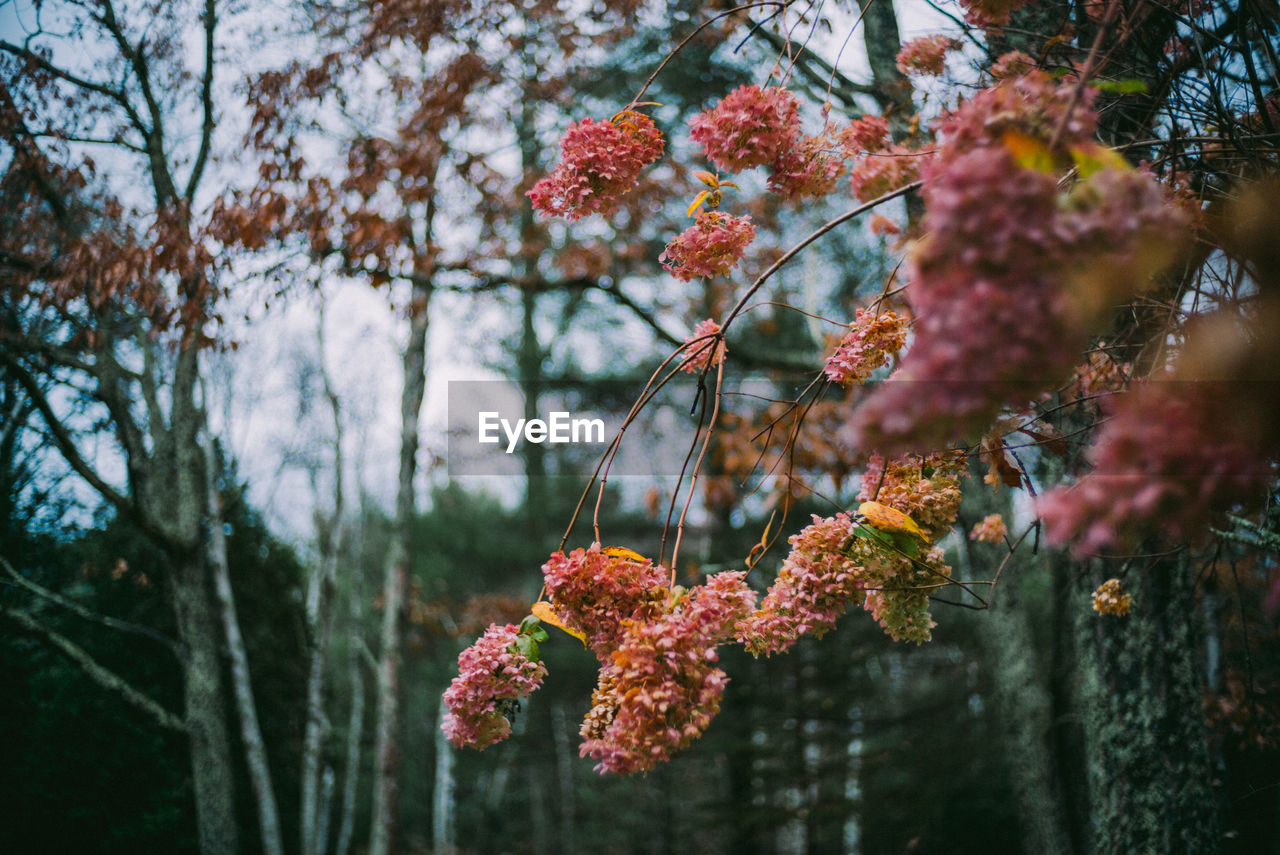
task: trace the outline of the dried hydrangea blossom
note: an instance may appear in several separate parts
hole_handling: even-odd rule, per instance
[[[541,180],[527,193],[535,210],[573,220],[595,213],[609,216],[618,210],[620,198],[636,186],[640,172],[660,157],[664,147],[662,136],[651,119],[637,112],[627,111],[610,121],[596,122],[589,118],[570,126],[561,141],[561,159],[551,174]]]
[[[1236,423],[1223,415],[1236,409],[1229,390],[1210,383],[1145,382],[1105,402],[1102,410],[1110,415],[1087,454],[1093,470],[1072,485],[1054,488],[1035,503],[1051,543],[1073,542],[1073,552],[1081,556],[1133,545],[1147,531],[1161,530],[1174,539],[1193,538],[1205,529],[1215,513],[1262,495],[1275,476],[1274,468],[1253,438],[1238,434]]]
[[[854,322],[824,366],[824,372],[830,381],[842,384],[865,383],[876,370],[889,364],[891,359],[905,344],[910,322],[891,310],[875,314],[860,308],[856,312]]]
[[[896,65],[899,71],[907,77],[938,76],[944,73],[946,54],[961,47],[959,40],[942,34],[933,34],[912,39],[904,43],[896,58]]]
[[[500,626],[493,623],[473,645],[462,651],[458,659],[459,672],[443,695],[447,708],[442,725],[443,734],[456,746],[483,749],[508,737],[511,732],[510,712],[516,702],[536,690],[547,672],[544,664],[529,660],[517,647],[518,628],[512,624]]]
[[[888,193],[903,188],[919,179],[922,167],[931,155],[897,143],[882,150],[869,153],[855,159],[850,169],[850,187],[854,197],[863,202],[870,202]]]
[[[671,241],[659,258],[664,268],[682,281],[728,274],[737,264],[754,238],[755,228],[748,216],[735,216],[719,211],[704,211],[698,213],[695,223]]]
[[[686,338],[683,350],[687,352],[686,360],[681,367],[683,371],[696,374],[709,367],[716,367],[724,361],[727,351],[723,337],[713,339],[711,336],[717,336],[721,330],[720,325],[712,319],[707,319],[698,323],[690,335]]]
[[[1092,606],[1095,611],[1103,615],[1122,616],[1127,615],[1131,612],[1134,602],[1134,597],[1123,590],[1121,581],[1117,578],[1110,578],[1101,584],[1092,594]]]
[[[863,501],[874,500],[906,514],[929,535],[930,540],[936,540],[944,535],[955,522],[962,498],[961,481],[966,475],[967,455],[963,450],[956,449],[925,455],[908,454],[887,461],[880,454],[872,454],[862,478],[858,500]]]
[[[832,192],[845,168],[842,146],[827,135],[802,137],[798,143],[784,152],[772,163],[767,185],[769,190],[792,202],[820,198]]]
[[[1035,70],[1037,66],[1034,59],[1021,51],[1014,50],[1004,54],[993,63],[990,69],[991,75],[998,80],[1021,76]]]
[[[773,163],[797,142],[801,134],[798,102],[794,95],[785,89],[772,87],[762,89],[755,85],[744,85],[728,94],[712,108],[697,115],[690,122],[690,137],[701,145],[707,157],[721,169],[733,172]]]
[[[650,621],[627,621],[621,642],[600,674],[592,708],[583,724],[580,754],[597,760],[596,771],[624,774],[647,770],[699,737],[716,714],[729,677],[717,666],[716,646],[731,637],[736,625],[753,611],[756,594],[747,586],[743,572],[719,573],[677,600],[669,611]]]
[[[961,5],[965,11],[965,22],[969,25],[985,29],[1001,28],[1009,23],[1011,13],[1026,4],[1029,0],[961,0]]]
[[[859,119],[853,120],[840,132],[840,141],[848,157],[855,157],[859,155],[883,150],[889,145],[890,131],[888,121],[883,116],[865,115]]]
[[[558,617],[569,627],[584,634],[587,644],[602,662],[607,661],[623,632],[622,625],[627,620],[644,619],[659,612],[668,594],[668,572],[650,561],[609,554],[594,542],[589,549],[575,549],[567,556],[562,552],[554,553],[542,567],[548,600]]]
[[[937,550],[931,550],[922,561],[915,561],[854,533],[855,523],[846,512],[826,519],[814,516],[814,523],[789,539],[791,550],[759,608],[738,626],[737,638],[752,655],[770,655],[788,650],[802,635],[823,636],[851,606],[863,605],[894,640],[928,641],[933,623],[928,617],[927,586],[936,586],[951,574]]]
[[[1037,394],[1066,378],[1096,323],[1114,303],[1141,288],[1147,277],[1139,274],[1153,244],[1165,242],[1184,219],[1149,174],[1107,165],[1105,152],[1095,157],[1103,167],[1063,194],[1055,165],[1098,150],[1091,140],[1097,122],[1088,95],[1076,99],[1073,87],[1060,87],[1047,75],[1035,72],[984,91],[958,107],[942,122],[943,147],[922,171],[926,234],[912,258],[910,298],[916,314],[915,343],[892,378],[868,398],[856,413],[847,439],[857,446],[890,453],[946,445],[982,431],[1004,407],[1019,408]]]
[[[1008,534],[1007,527],[1001,514],[996,513],[988,515],[982,520],[973,526],[969,534],[969,539],[973,541],[992,543],[1003,543]]]

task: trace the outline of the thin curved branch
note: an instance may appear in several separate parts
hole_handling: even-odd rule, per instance
[[[0,604],[0,614],[8,618],[26,631],[41,638],[56,650],[80,668],[82,672],[101,687],[117,695],[131,706],[145,713],[162,727],[173,732],[185,733],[189,730],[183,720],[140,691],[114,672],[102,665],[82,648],[64,636],[39,622],[28,613]]]
[[[147,638],[164,646],[176,657],[180,657],[180,649],[174,640],[149,627],[99,614],[70,599],[65,597],[23,577],[7,560],[0,556],[0,566],[13,581],[39,597],[45,599],[70,611],[80,617],[111,629]]]

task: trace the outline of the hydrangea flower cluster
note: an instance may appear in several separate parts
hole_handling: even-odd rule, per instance
[[[1073,485],[1056,488],[1041,496],[1035,507],[1044,521],[1050,543],[1074,542],[1073,551],[1081,556],[1130,545],[1147,530],[1161,528],[1173,538],[1194,537],[1209,522],[1214,512],[1262,494],[1275,475],[1272,467],[1255,442],[1236,433],[1233,423],[1222,416],[1233,408],[1229,395],[1210,383],[1145,382],[1104,403],[1103,410],[1111,415],[1087,454],[1093,470]]]
[[[860,308],[856,312],[854,322],[824,366],[824,372],[830,381],[846,385],[865,383],[876,370],[889,364],[891,358],[905,345],[909,324],[909,320],[891,311],[875,314]]]
[[[894,144],[884,149],[867,154],[856,159],[850,169],[850,187],[855,198],[862,202],[868,202],[914,182],[920,178],[921,170],[929,155],[907,146]]]
[[[737,638],[752,655],[770,655],[786,650],[805,634],[822,637],[851,605],[863,605],[894,640],[926,641],[934,624],[928,616],[928,597],[921,585],[935,585],[950,574],[939,549],[931,549],[923,561],[914,561],[869,539],[856,536],[854,520],[844,512],[829,518],[814,517],[814,523],[789,539],[791,550],[757,611],[738,625]]]
[[[719,211],[703,211],[698,213],[695,223],[671,241],[659,258],[665,268],[682,281],[728,274],[737,264],[755,235],[755,227],[748,216],[735,216]]]
[[[534,209],[551,216],[560,216],[573,221],[596,212],[609,217],[618,209],[620,198],[636,186],[640,171],[663,155],[664,143],[661,133],[648,116],[632,111],[625,111],[610,121],[596,122],[589,118],[570,126],[561,141],[561,159],[551,174],[538,181],[528,193]]]
[[[997,80],[1020,77],[1029,73],[1037,68],[1036,61],[1024,52],[1015,50],[1002,55],[991,65],[990,73]]]
[[[644,621],[660,613],[668,595],[666,570],[650,561],[609,554],[596,542],[587,549],[575,549],[567,556],[562,552],[555,552],[542,567],[548,602],[565,625],[584,634],[587,644],[602,662],[607,662],[622,638],[624,621]]]
[[[1140,288],[1147,277],[1133,275],[1149,244],[1162,240],[1182,219],[1149,175],[1108,164],[1104,155],[1094,157],[1100,167],[1065,196],[1058,189],[1058,168],[1071,164],[1073,155],[1098,151],[1091,140],[1097,122],[1088,97],[1076,99],[1072,87],[1060,87],[1047,75],[1035,72],[984,91],[958,107],[942,124],[943,147],[923,168],[926,236],[912,258],[911,297],[916,314],[915,342],[891,380],[879,389],[854,414],[850,442],[889,453],[923,447],[941,447],[984,428],[1003,407],[1018,407],[1067,376],[1100,313]],[[1105,234],[1093,224],[1103,220]]]
[[[698,323],[690,335],[685,340],[684,349],[688,351],[689,355],[681,367],[683,371],[696,374],[707,368],[720,365],[725,359],[727,348],[723,338],[713,340],[710,336],[718,335],[721,330],[720,325],[712,319],[707,319]]]
[[[508,737],[511,732],[510,712],[515,702],[536,690],[547,672],[544,664],[530,660],[517,647],[518,628],[512,624],[501,626],[492,624],[472,646],[462,651],[458,659],[459,672],[443,695],[447,708],[442,725],[445,734],[455,746],[483,749]]]
[[[1009,24],[1011,13],[1026,4],[1029,0],[961,0],[961,5],[965,11],[965,20],[967,24],[985,29],[999,28]]]
[[[967,455],[963,450],[957,449],[923,455],[909,454],[887,461],[880,454],[872,454],[862,478],[858,500],[863,501],[874,500],[907,514],[935,541],[945,534],[955,522],[962,498],[961,481],[966,475]]]
[[[1103,615],[1122,616],[1127,615],[1131,612],[1134,601],[1133,596],[1124,591],[1121,582],[1118,578],[1110,578],[1101,584],[1092,594],[1092,606],[1095,611]]]
[[[800,139],[798,143],[781,154],[771,165],[771,172],[767,183],[768,189],[786,200],[794,202],[823,197],[834,189],[845,168],[843,150],[837,141],[825,134],[817,136],[807,136]]]
[[[973,541],[992,543],[1003,543],[1008,534],[1007,527],[1001,514],[996,513],[988,515],[978,523],[974,525],[969,534],[969,539]]]
[[[756,595],[745,582],[745,572],[718,573],[677,600],[671,610],[650,621],[628,621],[619,646],[612,654],[612,661],[601,669],[592,707],[583,724],[580,754],[597,760],[597,771],[627,774],[648,769],[699,737],[718,711],[728,677],[717,665],[716,645],[732,636],[735,626],[753,611]]]
[[[914,38],[904,43],[896,58],[896,64],[899,71],[907,77],[938,76],[944,73],[946,54],[962,47],[958,39],[941,34],[936,34]]]
[[[795,145],[800,136],[799,105],[794,95],[785,89],[773,87],[763,89],[755,85],[744,85],[730,93],[712,108],[697,115],[690,122],[692,140],[701,144],[707,157],[721,169],[732,172],[770,164]]]
[[[881,116],[865,115],[861,119],[852,120],[840,133],[840,141],[848,157],[855,157],[861,154],[882,151],[889,143],[890,131],[887,119]]]

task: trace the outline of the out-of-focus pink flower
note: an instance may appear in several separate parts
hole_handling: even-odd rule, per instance
[[[969,539],[977,542],[999,543],[1004,542],[1008,532],[1006,525],[1001,514],[996,513],[987,516],[973,527],[969,534]]]
[[[939,76],[944,72],[946,54],[960,48],[961,44],[956,38],[940,34],[916,37],[904,43],[896,59],[897,69],[908,77],[925,76]]]
[[[685,340],[684,350],[689,354],[681,367],[683,371],[695,374],[701,372],[709,366],[714,368],[724,361],[727,352],[727,348],[723,338],[710,338],[720,333],[721,326],[711,318],[698,323],[691,334]]]

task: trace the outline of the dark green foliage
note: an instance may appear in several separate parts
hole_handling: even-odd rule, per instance
[[[6,733],[0,775],[0,850],[9,853],[92,853],[189,852],[196,846],[188,751],[183,736],[162,731],[148,718],[86,678],[78,668],[37,640],[0,618],[0,732]],[[229,555],[240,620],[252,666],[257,706],[277,783],[287,835],[296,812],[298,755],[302,724],[304,668],[300,588],[302,572],[293,552],[269,536],[260,519],[237,501],[228,502]],[[58,540],[45,535],[26,539],[22,571],[30,579],[99,613],[147,627],[172,639],[174,630],[167,589],[167,558],[133,528],[117,519]],[[181,711],[181,678],[175,654],[154,640],[101,627],[7,584],[0,586],[0,597],[6,606],[27,611],[86,650],[95,659],[172,712]],[[241,824],[248,830],[256,823],[248,782],[240,768]],[[245,846],[257,844],[254,834],[244,834]],[[228,710],[230,731],[238,732]]]

